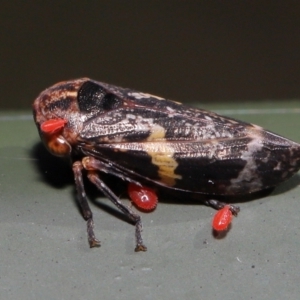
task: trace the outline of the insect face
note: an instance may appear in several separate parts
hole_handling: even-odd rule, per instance
[[[41,124],[40,129],[40,134],[45,146],[48,150],[48,151],[54,155],[63,157],[66,156],[70,156],[71,150],[72,150],[70,145],[65,139],[62,135],[62,132],[64,127],[67,122],[66,120],[62,119],[49,119]]]

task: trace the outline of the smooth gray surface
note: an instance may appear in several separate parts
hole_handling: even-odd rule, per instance
[[[86,226],[76,206],[71,173],[68,167],[59,160],[48,155],[40,145],[36,129],[29,116],[30,112],[0,113],[0,199],[1,203],[0,220],[0,299],[213,299],[299,299],[300,289],[299,263],[300,259],[299,215],[300,209],[298,175],[279,187],[268,197],[240,204],[241,212],[233,221],[232,228],[224,239],[214,239],[211,230],[211,220],[215,210],[201,205],[160,203],[154,213],[142,214],[144,227],[143,235],[149,251],[142,253],[134,253],[134,227],[106,210],[102,210],[100,203],[111,206],[107,199],[98,197],[91,207],[94,214],[96,235],[103,242],[100,249],[89,249],[86,236]],[[283,106],[279,103],[268,103],[253,107],[246,104],[242,108],[236,106],[214,107],[237,118],[257,123],[300,142],[299,120],[300,105],[295,101]]]

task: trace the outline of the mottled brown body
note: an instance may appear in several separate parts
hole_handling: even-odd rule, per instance
[[[76,80],[57,84],[41,93],[33,105],[35,121],[44,143],[53,154],[70,157],[73,162],[81,162],[81,169],[87,170],[89,177],[94,183],[99,171],[113,174],[125,180],[139,183],[140,179],[168,188],[209,195],[223,195],[227,196],[244,195],[274,187],[294,174],[300,167],[300,145],[287,139],[265,130],[258,126],[218,115],[204,110],[187,107],[179,103],[151,95],[83,78]],[[47,135],[39,128],[46,120],[62,119],[66,121],[65,127]],[[122,211],[127,210],[123,204],[116,204],[119,200],[116,196],[109,194],[113,201]],[[138,218],[131,210],[128,215],[136,222]],[[103,191],[103,183],[98,183],[98,187]],[[208,203],[219,208],[221,204]],[[140,239],[137,244],[143,245]],[[232,205],[232,211],[237,212]],[[140,233],[136,233],[139,240]]]

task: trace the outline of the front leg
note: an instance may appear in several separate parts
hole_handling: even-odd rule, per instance
[[[99,168],[95,169],[95,158],[89,157],[84,157],[82,161],[82,166],[88,171],[87,176],[92,183],[118,208],[129,218],[134,222],[136,229],[135,235],[136,237],[136,245],[135,252],[143,251],[147,251],[147,247],[144,245],[142,237],[142,226],[141,217],[132,210],[127,206],[123,204],[120,200],[104,182],[100,179],[98,174]]]
[[[93,228],[94,228],[94,224],[92,212],[88,204],[87,198],[84,187],[82,173],[83,166],[81,162],[77,161],[73,163],[73,167],[72,167],[74,174],[75,181],[77,192],[79,204],[82,211],[83,217],[87,222],[87,228],[88,238],[89,244],[91,248],[96,247],[100,247],[100,242],[95,236]]]

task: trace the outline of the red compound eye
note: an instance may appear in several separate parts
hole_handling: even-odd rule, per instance
[[[142,187],[132,183],[129,183],[128,188],[128,192],[129,196],[134,203],[137,207],[143,210],[148,211],[154,210],[157,205],[158,201],[158,198],[154,190],[151,189],[147,187]]]
[[[67,120],[63,119],[51,119],[42,123],[40,129],[41,127],[41,131],[45,133],[51,133],[63,128],[64,126],[67,122]]]
[[[227,229],[232,220],[232,213],[229,205],[226,205],[216,213],[213,219],[212,226],[214,230],[219,231],[223,231]]]

